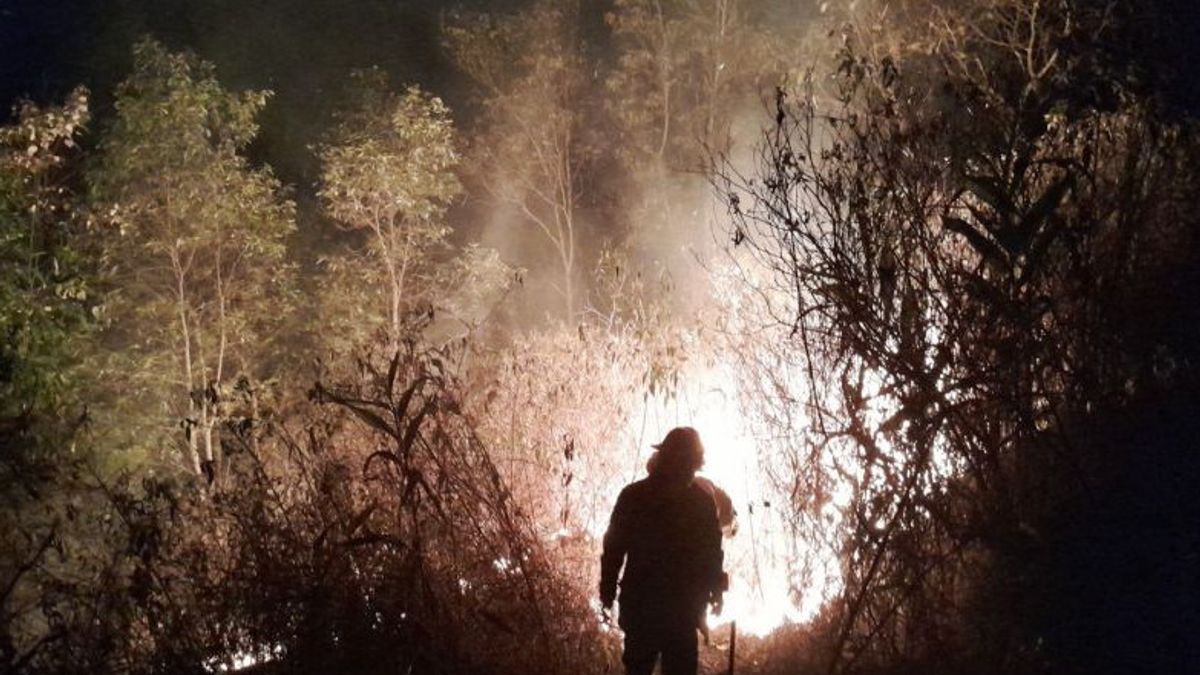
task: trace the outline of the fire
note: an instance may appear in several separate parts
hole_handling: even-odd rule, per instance
[[[740,405],[732,366],[719,366],[685,376],[685,386],[668,400],[662,397],[645,401],[645,418],[630,421],[636,432],[644,425],[647,434],[660,436],[674,426],[687,425],[697,428],[706,446],[706,462],[701,474],[729,493],[737,512],[737,533],[724,541],[726,570],[731,578],[721,615],[709,615],[710,627],[737,621],[739,632],[763,637],[785,624],[801,624],[813,619],[824,604],[841,589],[842,582],[836,552],[818,542],[801,541],[788,528],[785,512],[789,507],[788,496],[778,493],[765,472],[766,463],[778,455],[770,438],[755,438]],[[836,496],[827,514],[830,527],[837,528],[840,516]],[[649,451],[640,446],[635,450],[643,460]],[[643,446],[657,439],[643,439]],[[798,571],[806,565],[807,575]]]

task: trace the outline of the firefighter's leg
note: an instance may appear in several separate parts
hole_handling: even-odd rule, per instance
[[[661,648],[657,637],[648,631],[641,630],[627,631],[625,635],[623,656],[622,658],[627,675],[651,675]]]
[[[692,622],[682,623],[666,634],[662,648],[663,675],[696,675],[698,666],[698,646],[696,626]]]

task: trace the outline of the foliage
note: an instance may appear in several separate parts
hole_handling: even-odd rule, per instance
[[[256,136],[256,117],[267,102],[267,92],[228,93],[216,80],[213,66],[189,54],[173,54],[151,40],[135,47],[135,71],[117,90],[115,118],[100,143],[100,156],[90,176],[97,207],[110,222],[105,255],[113,290],[109,298],[112,326],[105,338],[113,348],[101,370],[104,380],[118,385],[113,395],[119,410],[152,412],[131,433],[155,439],[181,438],[186,466],[213,479],[220,459],[220,427],[239,413],[241,393],[254,390],[249,384],[269,378],[275,359],[271,358],[272,329],[285,306],[291,269],[286,261],[285,241],[293,230],[293,204],[280,196],[282,188],[267,168],[255,168],[240,154]],[[168,436],[158,430],[182,429]],[[141,417],[129,413],[126,424]]]
[[[436,257],[444,254],[449,230],[444,221],[445,211],[461,189],[455,173],[459,160],[454,129],[448,108],[439,99],[411,86],[401,95],[389,93],[380,71],[357,72],[350,102],[327,144],[319,149],[322,166],[321,196],[331,216],[345,227],[370,232],[365,252],[330,262],[328,267],[332,288],[326,299],[327,316],[335,316],[338,308],[354,308],[355,314],[324,328],[331,332],[368,334],[383,313],[391,340],[399,341],[403,314],[423,304],[434,303],[437,280]],[[387,313],[371,312],[368,308],[379,305],[378,289],[387,289]]]
[[[15,123],[0,130],[0,333],[0,508],[0,671],[22,672],[58,650],[69,631],[88,649],[72,656],[79,668],[107,652],[107,645],[95,638],[106,630],[91,623],[97,609],[107,603],[96,580],[107,581],[111,550],[102,546],[113,526],[99,516],[97,495],[80,487],[91,457],[88,439],[90,416],[87,394],[92,384],[86,360],[88,338],[94,336],[102,310],[96,290],[95,266],[89,259],[88,222],[78,194],[81,155],[78,143],[89,121],[88,92],[80,87],[60,106],[40,107],[27,102],[19,106]]]
[[[608,515],[605,490],[626,467],[615,466],[611,448],[622,441],[623,428],[639,399],[638,374],[644,358],[639,343],[627,334],[596,330],[590,325],[576,330],[561,328],[527,333],[511,344],[491,349],[479,347],[471,372],[472,392],[466,401],[478,422],[478,432],[495,451],[498,464],[517,497],[545,537],[565,532],[577,535],[602,529]],[[589,577],[584,586],[589,592],[595,581]]]
[[[439,333],[454,336],[475,333],[497,323],[497,314],[516,284],[522,283],[523,271],[515,268],[503,261],[496,250],[476,244],[468,244],[439,273],[439,286],[445,290],[438,304],[439,316],[454,324],[450,327],[442,326]],[[429,336],[435,345],[439,341],[436,336]]]
[[[520,672],[571,673],[606,657],[587,605],[561,583],[541,537],[536,535],[487,449],[475,434],[461,404],[462,384],[451,373],[462,354],[406,341],[395,352],[383,346],[359,353],[341,374],[329,372],[281,424],[246,431],[229,442],[229,479],[202,491],[197,482],[147,477],[140,485],[127,479],[98,486],[85,519],[104,524],[109,560],[101,555],[93,575],[62,580],[63,569],[84,573],[83,552],[71,550],[61,567],[49,555],[33,562],[43,598],[58,598],[64,609],[46,628],[55,645],[22,665],[32,672],[70,672],[83,665],[94,671],[196,673],[250,661],[274,661],[285,672]],[[424,331],[419,321],[405,324],[408,336]],[[528,640],[530,635],[558,635],[558,640]]]
[[[499,204],[514,211],[519,222],[538,233],[550,247],[562,274],[555,290],[564,298],[564,316],[569,322],[575,319],[580,240],[583,234],[580,213],[589,165],[597,159],[597,148],[589,121],[589,67],[580,30],[580,4],[574,0],[565,3],[539,2],[527,10],[503,16],[477,15],[461,16],[447,28],[447,42],[454,60],[481,89],[484,101],[483,120],[469,168],[474,179]]]
[[[1165,121],[1127,73],[1097,60],[1126,17],[1088,3],[991,0],[980,4],[904,3],[893,15],[850,25],[843,38],[831,107],[809,89],[778,93],[775,126],[764,138],[757,175],[745,179],[730,168],[722,182],[736,223],[733,236],[770,272],[791,316],[785,319],[811,387],[803,405],[811,430],[796,449],[799,474],[819,498],[805,497],[794,506],[818,518],[829,497],[823,489],[839,472],[855,486],[846,521],[846,588],[829,654],[830,671],[890,663],[995,672],[1028,672],[1064,664],[1074,644],[1095,640],[1055,627],[1055,587],[1069,520],[1101,512],[1092,501],[1132,450],[1100,442],[1090,429],[1114,411],[1133,409],[1165,388],[1189,397],[1194,355],[1176,324],[1192,314],[1170,278],[1196,266],[1194,130]],[[1181,652],[1155,656],[1168,671]],[[1166,536],[1192,540],[1185,528]]]
[[[621,215],[630,225],[624,244],[640,254],[629,258],[631,276],[670,278],[676,318],[716,304],[706,270],[697,270],[696,258],[706,261],[718,258],[725,239],[705,236],[720,202],[707,179],[716,160],[746,153],[743,149],[760,123],[761,100],[798,64],[814,58],[800,52],[809,39],[795,39],[816,27],[804,8],[790,5],[785,12],[772,12],[772,3],[761,0],[618,0],[604,18],[611,30],[614,55],[604,82],[603,106],[612,126],[610,149],[621,172]]]
[[[0,433],[9,441],[29,430],[33,415],[48,423],[57,415],[69,416],[63,404],[75,393],[79,340],[92,325],[93,289],[78,237],[82,227],[73,190],[78,164],[77,139],[89,120],[87,91],[77,88],[62,106],[42,108],[26,102],[19,107],[17,122],[0,130]]]

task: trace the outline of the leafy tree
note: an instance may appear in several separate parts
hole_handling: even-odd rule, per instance
[[[89,322],[90,292],[74,236],[81,230],[71,183],[78,161],[76,140],[89,120],[87,90],[77,89],[63,106],[42,109],[28,102],[19,106],[17,122],[0,130],[0,254],[3,258],[0,286],[0,398],[5,408],[0,414],[8,419],[34,407],[54,408],[65,392],[71,359],[71,338]]]
[[[28,102],[18,105],[15,123],[0,129],[0,492],[0,671],[37,673],[47,662],[72,663],[72,668],[88,668],[103,661],[112,623],[97,620],[101,594],[113,595],[113,588],[101,589],[113,568],[112,523],[104,519],[104,500],[86,484],[97,457],[89,435],[91,374],[87,357],[102,314],[86,216],[78,190],[83,158],[78,143],[89,122],[88,91],[77,87],[62,105],[40,107]],[[86,652],[72,649],[86,644]]]
[[[471,242],[441,268],[438,275],[443,292],[436,307],[453,325],[435,326],[444,337],[454,337],[477,332],[497,323],[497,313],[504,308],[505,301],[515,285],[522,282],[524,271],[505,262],[496,250]]]
[[[403,317],[422,303],[431,303],[438,283],[436,257],[446,253],[449,228],[444,224],[445,211],[462,188],[455,173],[459,160],[455,132],[449,111],[440,99],[411,86],[402,94],[389,93],[380,71],[357,72],[348,110],[344,111],[328,142],[318,150],[322,164],[322,186],[319,192],[331,216],[346,228],[368,232],[369,240],[363,252],[330,261],[331,287],[325,301],[331,312],[340,307],[352,308],[330,327],[341,334],[361,332],[379,323],[378,317],[386,317],[387,332],[394,345],[403,338]],[[386,305],[386,311],[372,313],[371,308]]]
[[[582,225],[580,215],[588,167],[597,157],[597,149],[588,127],[590,74],[580,29],[580,4],[574,0],[563,3],[541,2],[522,12],[501,16],[465,16],[446,29],[452,57],[482,91],[484,102],[483,118],[470,169],[473,177],[496,202],[514,210],[520,222],[538,233],[551,246],[560,269],[560,282],[556,288],[563,298],[565,319],[574,320],[576,312],[576,281]]]
[[[111,223],[104,252],[111,277],[111,328],[106,337],[111,349],[103,377],[120,385],[116,405],[130,413],[140,406],[157,411],[149,417],[162,428],[180,427],[188,467],[212,480],[219,466],[222,426],[250,413],[238,410],[238,399],[253,398],[253,383],[270,376],[275,357],[270,347],[271,328],[287,307],[286,289],[292,271],[286,261],[285,240],[293,230],[293,205],[281,196],[281,186],[268,169],[252,166],[241,153],[258,132],[255,119],[267,102],[268,92],[228,92],[218,82],[212,65],[189,54],[172,53],[149,39],[134,47],[135,72],[117,88],[115,119],[101,140],[99,160],[90,174],[96,205]]]

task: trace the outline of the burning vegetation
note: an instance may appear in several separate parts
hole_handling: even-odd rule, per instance
[[[82,87],[57,104],[20,103],[0,142],[0,673],[601,673],[620,669],[620,630],[605,620],[597,595],[601,540],[621,486],[646,475],[652,443],[676,425],[696,427],[708,448],[700,475],[727,492],[737,517],[722,540],[730,587],[701,654],[702,672],[875,673],[1188,672],[1199,665],[1197,409],[1200,157],[1193,112],[1170,98],[1171,73],[1144,48],[1160,38],[1160,8],[1077,0],[930,0],[823,2],[613,0],[609,3],[537,2],[441,12],[430,41],[453,68],[452,84],[399,82],[385,67],[349,70],[302,162],[276,174],[264,135],[284,117],[266,90],[236,90],[206,57],[145,37],[133,43],[131,69],[96,109]]]

